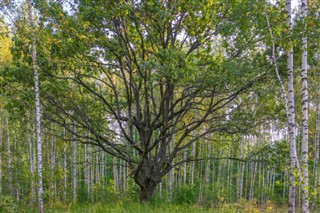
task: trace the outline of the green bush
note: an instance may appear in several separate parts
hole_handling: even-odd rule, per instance
[[[194,186],[186,185],[183,186],[175,190],[175,193],[173,197],[173,203],[180,204],[192,204],[196,203],[197,199],[198,196],[197,191]]]
[[[0,196],[0,212],[7,213],[21,212],[18,207],[15,203],[14,199],[12,197],[8,196]]]

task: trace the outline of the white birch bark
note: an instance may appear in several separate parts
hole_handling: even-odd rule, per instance
[[[184,162],[183,167],[183,185],[186,185],[187,173],[187,164],[188,163]],[[187,158],[187,148],[185,148],[183,154],[183,158],[186,162]]]
[[[210,173],[211,163],[209,159],[208,159],[206,163],[205,174],[205,183],[208,184],[210,180]],[[210,158],[211,156],[211,146],[210,141],[206,142],[208,143],[207,146],[207,157]]]
[[[114,186],[114,192],[117,192],[119,187],[118,186],[118,181],[119,183],[118,176],[118,171],[117,160],[114,156],[113,159],[113,170]]]
[[[31,131],[30,124],[29,120],[28,122],[28,136],[29,154],[30,174],[31,182],[30,180],[31,190],[31,199],[32,205],[35,201],[35,190],[34,175],[34,171],[35,165],[34,167],[33,149],[33,145],[32,143],[30,131]]]
[[[7,163],[8,177],[9,189],[11,196],[12,194],[12,189],[13,191],[12,182],[12,171],[11,154],[11,142],[9,128],[8,116],[7,114],[6,121],[6,125],[7,147]]]
[[[318,193],[317,191],[318,183],[318,170],[319,152],[319,127],[320,109],[320,105],[319,100],[318,100],[316,106],[316,124],[315,137],[314,148],[315,152],[314,157],[314,165],[313,169],[314,179],[314,187],[313,187],[315,191],[313,198],[313,202],[312,207],[314,210],[316,206],[316,201]],[[318,98],[320,97],[320,89],[318,89]]]
[[[101,165],[100,163],[101,169],[100,167],[101,174],[101,178],[103,191],[104,191],[105,183],[105,153],[102,149],[101,156],[101,161],[100,159]]]
[[[56,141],[54,133],[55,129],[53,126],[54,125],[50,125],[52,126],[51,135],[51,160],[50,164],[51,170],[51,181],[53,200],[55,199],[56,195],[56,183],[54,175],[55,175],[56,163],[56,146],[55,148]]]
[[[88,170],[87,172],[88,168],[88,164],[87,160],[88,162],[87,155],[87,144],[85,144],[84,147],[84,165],[83,169],[84,175],[84,180],[85,188],[88,189],[88,181],[87,183],[88,179]]]
[[[87,146],[87,155],[88,153],[87,158],[87,182],[86,180],[87,184],[87,193],[90,198],[91,195],[91,180],[92,182],[91,177],[91,162],[92,164],[91,159],[91,146],[89,143]]]
[[[217,181],[218,190],[218,194],[220,194],[220,187],[221,189],[220,181],[220,177],[222,173],[222,169],[221,162],[223,160],[219,160],[218,166]],[[223,157],[222,156],[222,149],[220,146],[219,153],[219,158]],[[222,140],[222,138],[220,135],[220,140]]]
[[[169,173],[168,179],[169,178],[168,182],[169,182],[168,186],[169,192],[169,197],[171,201],[173,192],[174,180],[174,169],[171,169]],[[173,138],[170,144],[170,152],[172,151],[173,147]],[[172,163],[173,165],[174,163],[174,159]]]
[[[238,163],[238,168],[237,185],[237,199],[238,199],[242,197],[243,181],[243,177],[244,163],[240,161]],[[242,159],[243,155],[242,157],[242,139],[240,139],[239,146],[239,150],[238,155],[239,159]]]
[[[307,67],[307,46],[306,25],[305,20],[307,16],[307,0],[302,0],[301,2],[302,20],[305,26],[303,30],[302,45],[302,65],[301,74],[302,86],[301,90],[302,94],[302,146],[301,144],[302,152],[302,174],[303,178],[302,189],[302,213],[309,213],[309,202],[308,198],[309,194],[308,190],[309,186],[308,162],[308,105],[308,90]]]
[[[273,33],[270,23],[267,11],[266,10],[266,6],[264,12],[265,13],[267,24],[268,29],[272,44],[272,51],[271,60],[273,65],[275,69],[276,75],[281,88],[282,97],[284,101],[284,105],[286,110],[287,117],[289,116],[288,101],[288,99],[283,82],[279,73],[276,57],[275,39]]]
[[[99,156],[100,152],[99,151],[99,147],[97,146],[95,146],[95,183],[99,183],[100,181],[100,176],[99,171],[100,165]],[[120,165],[120,174],[121,173],[121,166]],[[121,174],[120,175],[120,178],[119,178],[121,181]],[[120,163],[121,165],[121,160],[120,159]]]
[[[190,180],[191,185],[194,185],[194,177],[195,167],[195,163],[193,160],[191,163],[191,174],[190,178],[191,182]],[[195,144],[196,146],[195,141],[192,145],[191,153],[191,157],[194,158],[195,156]]]
[[[77,159],[76,157],[77,153],[77,148],[76,143],[73,139],[72,144],[72,194],[73,202],[76,202],[77,196],[77,161],[76,163]]]
[[[123,165],[122,167],[123,162],[122,159],[119,159],[119,168],[118,166],[119,170],[118,180],[119,186],[118,184],[119,188],[119,190],[121,197],[123,194]]]
[[[67,200],[67,144],[64,144],[64,153],[63,166],[64,174],[63,183],[64,187],[63,196],[63,201],[66,202]],[[64,129],[64,136],[66,139],[66,129]]]
[[[295,213],[295,180],[294,171],[296,164],[298,161],[296,152],[295,135],[295,111],[294,106],[295,106],[294,102],[293,71],[293,50],[291,38],[289,42],[289,47],[287,51],[287,64],[288,86],[288,123],[289,141],[290,159],[290,163],[289,182],[289,186],[288,213]],[[286,23],[288,32],[291,37],[292,25],[293,25],[292,20],[292,15],[291,0],[286,0],[286,8],[287,18]]]
[[[2,178],[3,174],[2,159],[3,154],[2,152],[3,136],[3,118],[2,114],[3,112],[1,109],[0,114],[1,112],[0,122],[0,126],[1,124],[0,129],[0,194],[2,194]]]
[[[36,114],[36,125],[38,156],[38,199],[39,211],[42,213],[44,212],[43,199],[43,193],[42,172],[42,148],[41,127],[41,108],[40,99],[39,78],[38,72],[37,57],[37,51],[35,39],[33,38],[31,49],[31,54],[32,58],[34,75],[35,87],[35,92]],[[31,26],[33,30],[35,29],[35,25],[34,21],[32,5],[31,0],[27,0],[29,16]]]

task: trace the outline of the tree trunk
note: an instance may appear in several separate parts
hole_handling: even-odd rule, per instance
[[[186,185],[187,175],[187,162],[184,162],[183,167],[183,185]],[[185,148],[183,153],[183,157],[185,161],[187,158],[187,153],[188,155],[187,150],[187,148]]]
[[[118,171],[117,160],[114,156],[113,158],[113,170],[114,186],[114,192],[117,192],[119,188],[118,179]]]
[[[154,193],[155,190],[157,185],[156,183],[150,180],[146,180],[143,184],[144,185],[140,186],[140,203],[144,203],[148,202]]]
[[[194,177],[195,167],[195,163],[193,160],[191,163],[191,170],[190,168],[191,172],[190,170],[191,174],[190,179],[190,184],[193,185],[194,185]],[[192,144],[191,157],[194,158],[195,156],[195,143]]]
[[[295,213],[295,179],[294,170],[298,159],[297,159],[295,139],[295,122],[294,97],[293,64],[293,50],[291,38],[289,42],[289,47],[287,51],[287,64],[288,86],[288,110],[289,108],[288,117],[288,124],[289,140],[290,160],[289,183],[289,197],[288,201],[289,213]],[[291,0],[286,0],[287,23],[288,32],[291,36],[292,24],[292,17]]]
[[[76,148],[77,150],[76,142],[74,141],[72,141],[72,194],[73,202],[76,202],[77,196],[77,167],[76,156],[77,152]]]
[[[56,141],[54,133],[55,129],[53,125],[51,125],[52,129],[51,130],[51,160],[50,164],[51,174],[51,183],[52,199],[51,199],[53,204],[55,202],[56,194],[56,183],[55,178],[56,160],[56,150],[55,143]]]
[[[39,211],[42,213],[44,212],[43,199],[43,193],[42,172],[42,148],[41,127],[41,110],[40,97],[39,78],[37,60],[37,54],[36,43],[35,39],[32,39],[32,50],[31,54],[32,58],[34,75],[35,87],[36,119],[36,129],[37,137],[38,159],[38,195]],[[33,15],[33,11],[32,7],[31,0],[27,0],[28,6],[28,8],[30,23],[34,31],[35,28]]]
[[[31,132],[30,123],[28,120],[28,135],[29,153],[30,171],[30,175],[31,195],[31,203],[34,204],[35,200],[35,190],[34,175],[34,171],[35,165],[34,167],[35,162],[34,162],[35,160],[33,151],[33,147],[31,137],[30,130]]]
[[[3,176],[2,169],[2,155],[3,155],[2,151],[2,147],[3,133],[3,119],[2,115],[3,111],[1,109],[0,114],[1,114],[0,117],[1,115],[0,120],[0,194],[2,194],[2,174]]]
[[[316,124],[315,137],[314,148],[315,152],[314,157],[314,165],[313,169],[314,179],[314,187],[313,187],[315,191],[314,193],[313,200],[312,208],[315,209],[316,205],[316,200],[318,193],[317,189],[318,185],[318,170],[319,152],[319,127],[320,107],[319,99],[320,93],[320,89],[318,89],[318,95],[316,109]]]
[[[302,143],[302,173],[303,178],[302,189],[302,212],[305,213],[309,212],[309,202],[308,198],[309,194],[308,190],[309,186],[308,162],[308,117],[309,119],[308,112],[308,94],[307,63],[307,44],[306,27],[306,23],[305,19],[307,16],[307,0],[302,0],[301,2],[302,20],[304,24],[303,34],[302,41],[302,67],[301,72],[302,86],[301,90],[302,90]]]
[[[8,116],[7,114],[6,120],[6,124],[7,132],[6,130],[7,136],[7,161],[8,165],[7,166],[8,174],[9,190],[9,191],[12,196],[12,189],[13,191],[12,182],[12,173],[11,156],[11,146],[9,127]]]
[[[63,196],[63,200],[66,204],[67,196],[67,144],[64,144],[64,157],[63,164],[64,176],[63,180],[64,186]],[[64,128],[64,137],[66,137],[66,131]]]

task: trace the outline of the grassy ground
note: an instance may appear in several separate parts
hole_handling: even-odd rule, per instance
[[[245,202],[241,202],[237,204],[225,205],[218,207],[214,208],[210,207],[203,207],[199,205],[189,205],[185,204],[181,205],[177,205],[168,203],[156,204],[148,204],[142,205],[137,202],[124,202],[120,201],[115,203],[107,203],[85,204],[79,204],[75,205],[63,206],[51,208],[46,208],[46,212],[53,213],[109,213],[107,212],[114,213],[173,213],[177,212],[186,213],[223,213],[247,213],[245,212],[256,213],[262,212],[279,213],[286,212],[286,209],[277,207],[271,204],[261,205],[259,206],[252,203]],[[37,209],[29,209],[25,211],[29,213],[37,212]]]

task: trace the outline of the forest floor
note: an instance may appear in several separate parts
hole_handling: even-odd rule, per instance
[[[249,212],[252,213],[266,212],[271,213],[283,213],[288,211],[285,207],[281,208],[271,204],[261,205],[254,205],[251,203],[243,204],[245,203],[238,204],[222,205],[224,206],[214,208],[210,207],[205,207],[198,205],[193,205],[183,204],[179,205],[175,204],[148,204],[142,205],[137,202],[122,203],[121,201],[116,203],[107,203],[85,204],[80,204],[50,208],[46,208],[46,212],[51,213],[109,213],[107,212],[114,213],[176,213],[180,212],[185,213],[245,213]],[[31,213],[39,211],[36,209],[30,209],[25,211]]]

